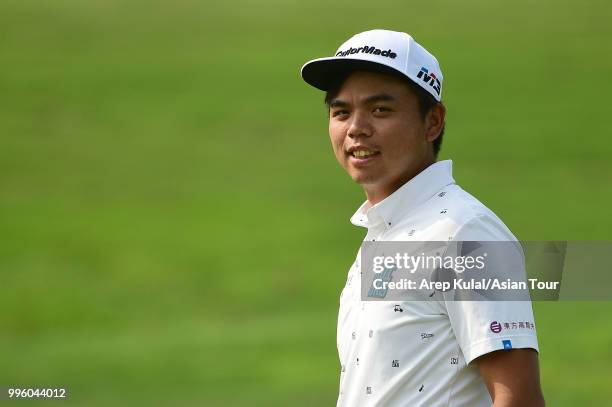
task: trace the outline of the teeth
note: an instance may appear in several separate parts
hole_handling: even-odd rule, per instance
[[[366,157],[374,154],[376,153],[372,151],[360,150],[356,150],[358,151],[354,151],[353,154],[356,157]]]

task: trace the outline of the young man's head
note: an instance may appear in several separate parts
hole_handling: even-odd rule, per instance
[[[441,144],[444,129],[445,109],[441,102],[443,76],[436,58],[406,33],[386,30],[373,30],[356,34],[340,46],[333,57],[325,57],[309,61],[302,67],[301,74],[306,82],[326,92],[325,100],[329,110],[329,130],[333,148],[337,159],[353,179],[364,187],[370,203],[375,203],[383,199],[435,161]]]
[[[440,148],[444,127],[445,107],[429,94],[416,85],[398,75],[357,70],[351,73],[327,91],[325,99],[329,112],[329,132],[334,152],[338,161],[353,179],[364,187],[369,197],[386,196],[434,162]]]

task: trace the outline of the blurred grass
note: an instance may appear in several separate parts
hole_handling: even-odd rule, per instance
[[[408,31],[440,58],[446,81],[443,97],[448,109],[448,124],[441,159],[453,158],[457,182],[495,210],[520,239],[610,239],[612,152],[607,122],[612,64],[611,5],[603,1],[432,1],[425,4],[388,1],[382,3],[246,1],[216,3],[192,1],[4,1],[0,5],[0,348],[0,385],[67,386],[73,405],[125,405],[298,406],[335,404],[339,369],[335,347],[336,301],[363,232],[347,221],[364,196],[335,163],[328,144],[323,95],[301,82],[298,70],[307,59],[328,55],[353,33],[377,27]],[[606,405],[612,394],[608,386],[612,336],[608,322],[611,303],[535,303],[541,352],[542,381],[549,406]]]

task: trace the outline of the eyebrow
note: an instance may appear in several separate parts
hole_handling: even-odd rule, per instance
[[[386,101],[394,101],[397,99],[392,96],[388,94],[384,93],[379,93],[381,94],[376,94],[369,96],[362,101],[366,104],[370,104],[375,102]],[[345,101],[336,98],[330,102],[329,107],[332,108],[347,107],[349,104]]]

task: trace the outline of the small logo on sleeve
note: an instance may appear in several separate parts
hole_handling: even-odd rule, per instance
[[[490,323],[490,328],[493,333],[497,333],[501,332],[502,328],[502,326],[498,321],[494,321]]]
[[[502,340],[502,343],[505,351],[506,350],[512,349],[512,347],[511,340]]]
[[[511,321],[503,322],[493,321],[490,325],[493,332],[497,333],[503,329],[508,330],[527,329],[531,330],[535,330],[535,325],[533,322],[525,321]],[[494,330],[494,324],[496,328],[498,324],[501,330]]]

